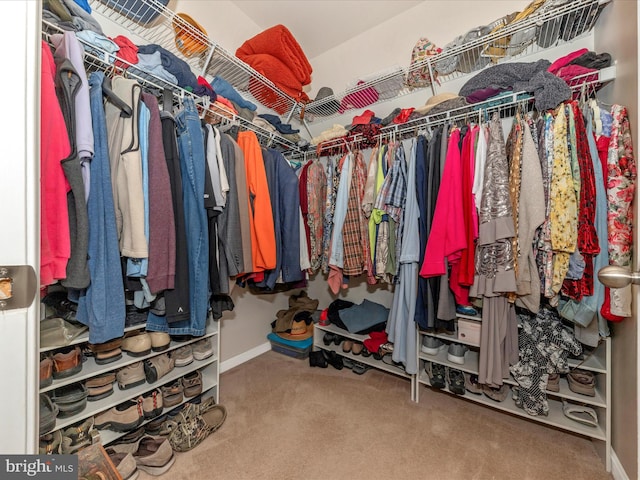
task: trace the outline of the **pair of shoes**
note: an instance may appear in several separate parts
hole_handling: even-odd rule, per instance
[[[330,346],[333,342],[336,346],[341,344],[342,338],[342,337],[336,334],[327,331],[323,337],[323,342],[325,346]]]
[[[145,383],[145,370],[143,362],[139,361],[126,366],[117,371],[116,378],[118,385],[121,390],[126,390]]]
[[[445,387],[445,366],[441,364],[430,362],[425,362],[425,371],[429,377],[429,381],[432,387],[437,389],[441,389]]]
[[[454,363],[462,365],[465,363],[465,355],[469,348],[465,345],[457,343],[451,343],[448,348],[447,356],[448,360]]]
[[[148,359],[144,361],[144,371],[147,383],[154,383],[175,368],[175,361],[174,357],[169,357],[168,353],[164,353]]]
[[[465,384],[465,389],[469,392],[480,396],[483,392],[482,384],[481,386],[478,382],[478,375],[474,374],[471,374],[464,372]]]
[[[75,346],[69,348],[63,349],[54,354],[52,358],[53,366],[52,375],[53,379],[59,379],[66,378],[80,372],[82,369],[82,356],[79,346]]]
[[[110,447],[117,453],[131,454],[135,461],[137,469],[154,476],[162,475],[168,471],[175,462],[175,458],[172,447],[167,438],[161,437],[156,437],[149,435],[145,435],[136,442],[128,444],[120,444]]]
[[[129,400],[102,413],[95,417],[95,427],[100,430],[105,429],[109,429],[118,432],[125,432],[137,428],[144,420],[144,414],[142,404],[139,400]]]
[[[463,372],[457,369],[447,368],[447,381],[449,390],[453,393],[457,395],[464,395],[466,390],[465,387],[465,380]]]
[[[463,315],[473,316],[477,316],[478,314],[477,310],[472,306],[470,305],[456,305],[456,313]]]
[[[553,373],[548,375],[547,387],[547,391],[554,392],[559,392],[559,385],[560,375],[557,373]]]
[[[87,401],[96,401],[109,396],[113,393],[113,384],[116,380],[116,374],[113,372],[107,372],[107,373],[90,378],[85,382],[88,392]]]
[[[309,363],[310,367],[328,368],[327,360],[326,360],[322,351],[318,350],[319,351],[313,351],[309,353]]]
[[[595,391],[596,379],[593,372],[577,368],[570,371],[567,375],[568,384],[571,391],[576,393],[593,397],[595,396]]]
[[[435,356],[446,349],[447,345],[443,343],[440,339],[430,336],[426,335],[422,337],[421,351],[424,353],[430,355]]]
[[[323,349],[323,354],[328,364],[332,365],[332,366],[338,370],[342,370],[344,366],[343,361],[343,357],[338,354],[334,351],[324,351]]]
[[[193,352],[191,345],[186,345],[184,346],[172,351],[170,355],[172,360],[174,360],[175,367],[181,367],[186,366],[192,363],[194,359]]]
[[[62,418],[72,416],[77,414],[84,410],[86,407],[88,392],[86,386],[82,383],[76,383],[57,388],[51,393],[51,399],[59,409],[58,417]]]
[[[504,401],[507,397],[510,390],[510,388],[506,383],[498,387],[494,387],[487,385],[482,386],[484,395],[495,401],[500,402]]]

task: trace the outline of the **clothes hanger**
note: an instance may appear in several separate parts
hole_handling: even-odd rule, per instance
[[[121,110],[120,116],[124,118],[130,118],[132,115],[132,108],[127,105],[111,88],[111,78],[105,75],[103,79],[102,86],[102,90],[103,94],[107,97],[110,102]]]

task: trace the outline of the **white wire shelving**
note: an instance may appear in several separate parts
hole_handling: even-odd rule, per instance
[[[375,89],[386,100],[406,95],[421,89],[430,89],[434,96],[443,84],[492,65],[531,55],[543,50],[569,42],[591,31],[601,11],[612,0],[547,0],[542,7],[526,18],[506,24],[506,18],[501,19],[490,26],[491,31],[485,35],[468,41],[453,42],[440,53],[429,57],[406,68],[397,67],[376,78],[365,81],[342,92],[306,104],[305,111],[311,111],[318,120],[323,121],[340,115],[348,111],[365,108],[366,99],[371,97],[371,89]],[[428,78],[436,79],[421,87],[412,87],[406,80],[416,72],[428,72]],[[344,101],[345,97],[354,99],[358,107],[349,107],[349,102]],[[336,104],[342,105],[340,111],[336,111]]]

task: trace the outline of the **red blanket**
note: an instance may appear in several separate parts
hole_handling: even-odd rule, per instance
[[[282,25],[276,25],[245,41],[241,47],[237,49],[236,56],[274,83],[278,88],[299,101],[306,102],[310,99],[302,90],[303,86],[311,82],[312,68],[300,46],[288,29]],[[256,82],[251,82],[250,89],[255,97],[267,106],[272,106],[277,97],[272,90]]]

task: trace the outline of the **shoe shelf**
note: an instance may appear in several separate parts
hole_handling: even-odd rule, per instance
[[[348,352],[343,351],[341,345],[332,344],[328,346],[324,344],[323,339],[324,334],[328,332],[342,336],[342,337],[361,342],[368,338],[368,335],[362,335],[351,333],[332,324],[324,326],[314,324],[314,347],[328,351],[333,351],[342,356],[386,372],[405,378],[412,379],[413,375],[407,374],[403,366],[385,362],[385,358],[391,359],[391,355],[386,355],[380,360],[375,359],[373,356],[365,357],[362,354],[358,355]]]
[[[423,60],[407,67],[390,68],[385,73],[336,94],[308,103],[305,107],[305,111],[313,111],[321,122],[341,114],[336,112],[334,105],[346,96],[357,98],[367,98],[371,96],[371,89],[375,89],[381,96],[377,103],[427,89],[431,90],[432,95],[446,89],[446,83],[464,76],[471,75],[485,67],[535,54],[556,46],[571,42],[592,30],[601,10],[610,0],[572,0],[554,8],[544,6],[522,20],[505,25],[502,18],[489,27],[495,27],[493,32],[462,44],[447,48],[437,55],[429,56]],[[410,75],[422,71],[429,72],[432,79],[437,72],[437,81],[423,87],[410,87],[405,81]],[[452,64],[456,65],[452,72],[439,69],[439,65]],[[503,51],[503,54],[491,57],[489,52],[492,47]],[[464,72],[457,67],[465,64],[477,67]],[[562,38],[563,32],[568,28],[571,32],[571,37],[568,41]],[[523,43],[515,45],[510,41],[518,37],[527,39]],[[345,112],[370,108],[372,105],[345,110]],[[479,61],[485,59],[484,67]]]
[[[479,352],[476,350],[468,350],[465,354],[465,360],[464,364],[460,364],[450,361],[447,356],[447,350],[445,349],[434,356],[420,351],[419,358],[422,360],[429,361],[443,365],[450,368],[455,369],[472,374],[478,374],[479,368]],[[566,378],[561,376],[560,379],[560,392],[555,392],[547,391],[547,395],[561,398],[565,398],[574,402],[586,404],[597,407],[606,408],[606,401],[602,392],[600,382],[603,378],[597,378],[597,383],[595,391],[596,395],[593,397],[576,393],[570,390]],[[511,377],[503,380],[505,384],[517,386],[519,384]]]
[[[285,93],[267,78],[223,48],[201,31],[165,6],[166,2],[155,0],[89,0],[93,13],[116,24],[130,33],[143,39],[150,44],[158,44],[188,63],[192,70],[205,78],[218,75],[227,81],[247,99],[259,103],[251,93],[250,88],[254,91],[266,91],[269,98],[273,98],[273,109],[282,112],[292,112],[298,105],[295,99]],[[201,53],[188,57],[182,54],[176,45],[175,29],[183,30],[185,36],[193,42],[204,46]],[[154,15],[155,19],[146,26],[132,19],[144,12]]]
[[[51,385],[45,387],[40,390],[41,393],[47,392],[63,386],[79,382],[107,372],[114,371],[131,364],[166,353],[186,345],[194,343],[204,338],[211,337],[218,334],[216,321],[207,327],[213,329],[200,337],[196,337],[184,342],[177,342],[172,340],[167,350],[156,352],[153,351],[148,354],[142,356],[136,357],[128,355],[127,352],[122,351],[122,358],[113,362],[101,365],[96,363],[93,357],[89,357],[82,365],[82,370],[76,374],[66,378],[53,380]]]
[[[442,333],[429,332],[420,330],[420,335],[424,335],[434,337],[443,340],[447,342],[458,343],[467,345],[472,346],[476,346],[475,344],[464,339],[459,338],[457,329],[456,327],[456,332],[452,334]]]
[[[43,353],[71,346],[89,342],[89,333],[90,332],[86,331],[71,341],[67,344],[40,348],[40,353]],[[130,326],[124,328],[124,333],[141,329],[144,329],[146,326],[146,322],[139,324]]]
[[[201,369],[203,386],[201,395],[203,396],[215,388],[213,394],[217,404],[218,402],[218,392],[217,388],[218,384],[216,375],[209,373],[209,370],[206,366]],[[131,431],[119,432],[105,429],[100,431],[100,440],[103,445],[107,445],[117,440]],[[198,396],[192,397],[183,397],[183,400],[178,404],[164,408],[161,414],[151,419],[146,419],[139,425],[134,430],[171,411],[186,403],[190,402]]]
[[[457,397],[478,403],[528,419],[566,430],[599,440],[606,440],[606,430],[603,424],[604,420],[602,415],[598,414],[599,424],[597,427],[593,427],[581,424],[566,417],[562,410],[562,402],[552,398],[548,398],[549,408],[549,414],[546,416],[531,416],[527,412],[520,408],[511,400],[510,396],[502,402],[493,400],[483,394],[473,394],[467,391],[464,395],[456,395],[451,392],[446,387],[441,390]],[[417,379],[418,388],[421,384],[431,387],[428,376],[422,367]]]
[[[218,355],[214,353],[214,355],[201,361],[195,360],[186,366],[180,367],[176,367],[156,382],[152,384],[146,382],[130,389],[120,390],[116,384],[114,384],[114,392],[109,396],[94,402],[87,402],[86,408],[78,414],[63,418],[57,418],[55,427],[49,431],[54,431],[72,425],[126,401],[137,397],[180,378],[189,373],[211,364],[218,362]],[[45,433],[50,432],[41,432],[41,435]]]

